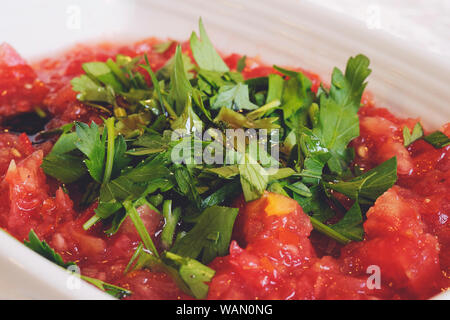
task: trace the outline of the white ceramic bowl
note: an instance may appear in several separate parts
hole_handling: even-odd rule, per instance
[[[283,65],[300,66],[318,73],[328,80],[333,66],[343,67],[348,57],[362,52],[370,58],[373,71],[369,79],[368,89],[373,93],[379,106],[387,107],[399,116],[421,117],[426,127],[430,129],[437,128],[450,119],[450,89],[450,64],[426,50],[392,37],[388,34],[378,30],[370,30],[361,22],[325,9],[306,1],[234,0],[201,1],[197,0],[129,0],[59,0],[25,0],[3,2],[0,23],[0,41],[10,42],[25,58],[34,59],[44,56],[78,42],[105,40],[128,42],[149,36],[166,37],[183,40],[188,38],[192,30],[197,30],[197,17],[201,16],[215,45],[225,53],[237,52],[253,56],[260,56],[263,61]],[[37,255],[3,232],[0,232],[0,298],[83,299],[105,299],[107,295],[83,283],[79,289],[68,289],[68,274]],[[450,299],[450,293],[446,292],[436,298]]]

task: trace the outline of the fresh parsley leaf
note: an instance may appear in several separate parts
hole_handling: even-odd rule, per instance
[[[86,168],[81,157],[68,154],[64,153],[62,154],[51,152],[44,158],[41,166],[46,174],[51,176],[64,183],[70,183],[74,182],[78,180],[86,174]]]
[[[347,147],[348,143],[359,135],[359,119],[357,114],[350,108],[345,109],[334,100],[322,98],[320,102],[320,109],[319,124],[313,131],[321,140],[325,147],[329,150],[339,155],[343,156],[344,152]]]
[[[170,135],[162,135],[155,133],[148,133],[140,136],[133,142],[133,146],[140,147],[143,148],[129,150],[127,153],[130,154],[131,151],[136,152],[140,150],[143,152],[145,151],[144,155],[151,154],[166,152],[169,148],[170,140]]]
[[[274,100],[270,102],[269,102],[262,106],[257,109],[250,112],[246,115],[248,119],[255,122],[258,119],[265,116],[266,115],[271,113],[277,109],[281,104],[280,100]]]
[[[104,202],[108,202],[114,199],[120,200],[121,201],[126,199],[131,196],[137,198],[146,190],[147,186],[152,185],[152,181],[163,178],[171,178],[171,173],[164,163],[158,160],[153,160],[146,163],[144,163],[124,173],[118,177],[103,185],[102,186],[100,192],[100,200]]]
[[[244,128],[267,129],[273,129],[281,127],[276,123],[278,119],[277,117],[273,117],[253,120],[248,117],[250,114],[245,115],[239,112],[224,107],[220,109],[219,113],[214,120],[214,123],[218,124],[223,123],[232,128]],[[264,107],[262,107],[253,111],[257,111]]]
[[[155,73],[157,79],[160,80],[170,80],[170,76],[173,71],[173,70],[175,63],[175,55],[174,55],[169,59],[168,59],[166,63]],[[196,67],[192,62],[190,56],[184,53],[181,54],[184,67],[188,79],[190,80],[195,77],[194,76],[193,71],[194,71]]]
[[[192,87],[188,79],[186,71],[184,67],[181,51],[181,47],[177,46],[175,57],[175,61],[171,75],[170,79],[171,81],[171,87],[170,91],[169,96],[175,104],[175,110],[177,115],[180,115],[184,110],[190,96],[192,96]]]
[[[438,148],[442,148],[447,146],[450,145],[450,140],[445,134],[440,131],[436,131],[428,135],[423,138],[426,142],[430,143],[433,147]]]
[[[312,195],[311,191],[310,190],[306,185],[299,181],[297,182],[286,186],[286,187],[295,193],[300,195],[304,197],[311,197]]]
[[[177,119],[172,122],[171,127],[173,130],[180,129],[185,130],[188,132],[198,132],[198,133],[202,132],[203,124],[201,120],[194,111],[192,107],[192,97],[188,96],[184,109]]]
[[[270,193],[271,192],[283,195],[287,197],[289,197],[289,195],[286,191],[283,186],[280,182],[275,181],[275,182],[270,183],[267,189]]]
[[[256,160],[250,159],[249,155],[246,154],[244,163],[238,165],[240,174],[240,179],[244,197],[247,202],[258,199],[262,196],[267,187],[269,178],[265,170]]]
[[[85,102],[89,101],[96,102],[103,102],[112,105],[115,103],[115,94],[114,90],[110,87],[105,87],[99,84],[92,80],[89,76],[85,75],[80,76],[72,79],[71,82],[73,91],[78,92],[77,99]]]
[[[74,132],[69,132],[69,131],[61,134],[61,135],[55,143],[52,148],[51,153],[56,154],[64,154],[72,151],[77,149],[75,143],[78,138],[76,133]]]
[[[239,179],[236,178],[228,182],[228,181],[221,187],[205,198],[202,203],[202,208],[205,208],[223,204],[225,202],[238,196],[241,192],[240,183]]]
[[[164,53],[176,42],[172,40],[169,40],[167,41],[155,44],[152,47],[153,51],[157,52],[158,53]]]
[[[119,210],[123,207],[121,201],[128,199],[136,199],[143,197],[160,189],[166,191],[172,188],[173,184],[167,178],[171,178],[171,173],[164,163],[159,159],[153,159],[138,166],[124,173],[118,177],[106,183],[102,184],[100,189],[99,204],[95,210],[96,214],[85,223],[82,227],[86,230],[102,219],[106,219],[114,214],[113,223],[112,228],[106,233],[115,233],[123,220],[124,217]]]
[[[249,91],[253,93],[254,94],[258,92],[263,92],[268,90],[269,80],[267,76],[263,77],[259,77],[247,79],[243,82],[249,86]]]
[[[199,257],[202,262],[206,264],[210,262],[217,256],[222,256],[227,254],[228,249],[231,238],[231,235],[235,219],[238,213],[238,209],[226,207],[214,206],[204,210],[198,218],[194,227],[184,236],[176,240],[171,252],[187,257],[195,259]]]
[[[364,230],[362,225],[363,221],[361,209],[357,200],[353,205],[347,212],[344,217],[335,224],[330,227],[336,231],[345,236],[345,237],[354,241],[363,241]]]
[[[371,71],[368,67],[369,63],[368,58],[362,55],[358,55],[348,60],[345,75],[343,75],[339,69],[335,68],[332,75],[332,82],[329,95],[321,94],[320,99],[319,124],[313,131],[321,140],[324,146],[334,154],[343,157],[348,144],[351,140],[359,136],[359,121],[357,113],[360,106],[361,96],[366,85],[365,80]]]
[[[206,283],[210,282],[216,272],[212,269],[202,264],[196,260],[178,255],[171,252],[166,252],[163,256],[163,260],[168,264],[174,267],[178,272],[179,276],[184,283],[187,288],[189,293],[198,299],[206,299],[209,288]]]
[[[130,118],[137,113],[142,113],[149,109],[159,112],[165,112],[165,104],[161,103],[158,87],[159,83],[155,84],[153,90],[147,84],[143,74],[137,70],[137,64],[142,58],[138,56],[134,58],[118,54],[116,60],[108,59],[106,63],[102,62],[88,62],[81,65],[86,73],[76,78],[72,79],[71,83],[74,91],[79,92],[76,98],[90,106],[98,108],[107,113],[113,114],[117,117],[123,118],[120,122],[128,117],[127,113],[131,113]],[[155,81],[155,76],[150,70],[150,74],[154,83]],[[147,70],[148,61],[146,60],[147,64],[142,66]]]
[[[225,179],[229,179],[239,175],[239,169],[237,165],[231,165],[227,166],[217,167],[211,168],[207,168],[203,171],[213,173],[220,177]]]
[[[104,232],[107,236],[111,236],[117,233],[121,226],[127,216],[125,210],[121,210],[117,212],[112,212],[114,213],[109,216],[112,216],[111,223],[108,229],[104,230]]]
[[[210,282],[215,273],[214,270],[202,264],[198,261],[188,257],[183,257],[174,253],[166,251],[162,254],[161,258],[158,258],[144,250],[142,246],[140,245],[131,258],[126,270],[137,270],[143,268],[147,268],[153,271],[166,273],[170,276],[182,291],[198,299],[202,299],[206,298],[209,288],[206,283]]]
[[[424,134],[423,129],[420,123],[421,122],[417,122],[413,129],[412,133],[410,133],[409,129],[406,125],[403,129],[404,146],[406,147],[408,146],[415,141],[423,137]]]
[[[190,46],[195,60],[199,67],[206,70],[212,71],[225,72],[229,71],[228,67],[222,59],[215,49],[208,36],[204,27],[201,18],[199,21],[200,40],[195,32],[192,32],[190,39]]]
[[[323,169],[326,164],[331,157],[331,154],[328,149],[323,146],[321,141],[309,128],[303,127],[300,132],[299,137],[299,141],[302,152],[305,157],[303,170],[300,172],[303,178],[303,182],[311,184],[318,184],[322,177]]]
[[[329,97],[339,105],[343,109],[350,109],[356,112],[359,110],[362,94],[367,84],[365,81],[372,71],[369,67],[370,60],[365,56],[361,54],[348,59],[344,76],[338,68],[334,68],[332,75],[332,84],[329,93]]]
[[[33,230],[30,230],[28,237],[28,241],[25,240],[24,243],[26,246],[47,259],[48,260],[56,264],[61,267],[66,268],[76,263],[72,262],[64,262],[60,254],[56,253],[56,251],[48,245],[46,241],[41,241],[37,235]]]
[[[218,114],[214,120],[214,122],[218,124],[222,123],[226,123],[229,127],[236,128],[252,128],[253,126],[253,122],[249,120],[246,116],[241,113],[237,112],[225,107],[221,108]]]
[[[30,230],[28,238],[28,241],[24,240],[24,244],[29,248],[45,258],[63,268],[67,268],[71,266],[76,266],[76,263],[72,262],[64,262],[60,254],[56,253],[56,251],[48,245],[46,241],[41,241],[34,231]],[[82,275],[80,275],[80,278],[94,285],[103,291],[117,298],[122,298],[131,294],[132,292],[123,288],[104,282],[98,279],[93,278]]]
[[[129,197],[136,198],[140,196],[145,189],[145,185],[138,183],[131,178],[130,178],[125,174],[118,177],[103,185],[100,190],[100,202],[109,202],[114,199],[121,201]]]
[[[326,184],[329,188],[339,192],[353,199],[358,199],[360,203],[372,203],[387,190],[394,185],[397,179],[397,161],[395,156],[374,168],[359,176],[348,181],[340,181],[335,183],[331,182]]]
[[[212,117],[209,109],[207,109],[203,100],[203,94],[199,89],[195,88],[193,91],[193,101],[199,108],[209,121],[212,122]]]
[[[297,201],[305,212],[311,214],[313,218],[320,222],[325,223],[329,219],[335,216],[335,213],[330,207],[327,203],[327,198],[324,192],[323,188],[321,184],[309,188],[309,192],[310,192],[312,196],[306,197],[296,192],[293,193],[293,199]]]
[[[110,176],[114,177],[118,176],[123,168],[127,166],[131,160],[126,154],[127,150],[127,145],[123,136],[122,135],[118,135],[115,140],[114,153],[113,160],[112,175]]]
[[[115,199],[111,200],[107,202],[103,201],[100,201],[96,209],[95,210],[96,216],[97,216],[102,219],[105,219],[109,217],[117,211],[123,207],[123,205]],[[88,224],[85,229],[89,229],[90,225]]]
[[[227,84],[235,84],[232,82],[224,80],[224,73],[222,72],[212,71],[200,69],[197,75],[197,84],[199,91],[206,95],[206,96],[211,97],[215,95],[219,89],[221,87]]]
[[[88,62],[81,65],[86,74],[92,78],[97,80],[107,86],[109,86],[116,91],[123,91],[123,87],[107,64],[103,62]]]
[[[224,107],[238,111],[239,110],[253,110],[258,108],[258,106],[249,101],[249,97],[248,86],[242,83],[238,83],[234,85],[226,85],[221,87],[211,106],[211,109],[218,109]]]
[[[268,89],[266,101],[266,104],[276,100],[280,101],[282,100],[284,84],[284,80],[280,75],[276,74],[270,74],[268,77]]]
[[[349,59],[344,73],[334,68],[329,91],[322,84],[317,94],[311,91],[312,81],[302,73],[274,66],[282,75],[274,74],[264,77],[244,80],[242,72],[246,65],[245,55],[238,61],[237,72],[231,71],[213,46],[200,19],[198,36],[194,31],[189,40],[195,63],[177,46],[174,54],[159,71],[154,73],[145,54],[145,64],[138,65],[142,57],[133,58],[121,55],[106,62],[90,62],[83,64],[84,74],[72,80],[73,89],[77,91],[79,100],[113,114],[119,121],[110,118],[101,126],[76,123],[74,133],[71,127],[65,130],[44,162],[44,170],[62,181],[74,182],[88,172],[92,177],[85,193],[91,193],[99,202],[95,215],[83,226],[87,229],[101,219],[110,224],[107,234],[115,234],[126,217],[130,217],[143,241],[130,261],[127,270],[143,267],[168,273],[184,291],[198,298],[205,298],[214,271],[201,263],[210,263],[215,257],[227,254],[237,209],[218,206],[226,205],[242,191],[246,201],[258,199],[267,189],[294,198],[310,216],[315,229],[342,243],[361,240],[363,236],[361,204],[370,204],[396,181],[396,158],[356,177],[350,166],[355,151],[347,146],[359,133],[359,121],[357,113],[366,84],[365,80],[371,72],[368,59],[363,54]],[[198,154],[191,151],[193,142],[199,142],[192,135],[214,127],[223,132],[229,128],[279,128],[284,141],[282,148],[283,155],[278,164],[285,166],[271,176],[262,165],[264,154],[252,160],[248,152],[233,150],[225,155],[245,160],[236,165],[219,166],[196,164]],[[158,212],[160,207],[165,221],[161,236],[161,248],[172,251],[159,254],[137,211],[143,204]],[[326,224],[335,216],[334,208],[343,209],[332,194],[331,189],[353,198],[356,202],[340,221],[333,225]],[[404,131],[406,145],[421,137],[423,133],[418,123],[412,133]],[[191,136],[170,141],[171,130],[187,129]],[[180,156],[181,164],[172,160],[173,152],[179,146],[188,148],[191,152]],[[430,139],[436,145],[448,145],[448,138],[435,133]],[[154,46],[154,51],[163,53],[176,44],[171,41]],[[148,73],[153,85],[147,85],[144,70]],[[94,281],[97,286],[107,290],[104,284]],[[216,152],[224,151],[221,143]]]
[[[148,200],[152,205],[156,207],[160,206],[163,202],[164,201],[164,197],[159,193],[152,195],[148,197]],[[154,192],[149,192],[152,193]]]
[[[118,120],[115,125],[115,131],[119,134],[123,135],[125,138],[130,139],[134,138],[143,134],[148,125],[150,125],[152,117],[150,112],[143,111],[143,112],[136,113],[124,116],[118,117]]]
[[[182,165],[177,165],[174,172],[174,177],[177,184],[177,188],[181,194],[187,197],[197,208],[201,208],[201,203],[202,201],[199,195],[195,185],[194,180],[188,168]]]
[[[121,69],[119,65],[110,58],[106,61],[106,64],[112,72],[119,80],[124,87],[124,88],[129,89],[130,87],[130,81],[128,77],[127,79],[125,72]]]
[[[78,139],[76,140],[75,144],[80,151],[88,157],[84,162],[89,172],[93,179],[101,184],[104,172],[106,151],[105,146],[106,134],[101,135],[99,128],[93,121],[90,126],[87,124],[81,122],[77,122],[75,126]]]
[[[236,69],[238,72],[242,72],[246,66],[246,57],[245,55],[243,56],[238,60]]]
[[[358,201],[355,201],[354,205],[350,208],[342,219],[337,223],[333,225],[328,225],[322,222],[314,217],[310,217],[312,225],[316,230],[341,243],[346,244],[352,241],[362,241],[363,239],[364,230],[362,224],[363,222],[361,210],[359,206]]]
[[[74,124],[68,124],[61,130],[63,131],[61,135],[54,145],[50,153],[44,158],[41,166],[45,173],[55,178],[64,183],[71,183],[79,179],[86,174],[86,168],[83,162],[83,158],[71,152],[77,149],[75,143],[78,138],[76,132],[70,132]]]
[[[283,168],[279,168],[275,173],[269,175],[269,182],[274,182],[272,181],[284,179],[292,176],[297,173],[296,172],[296,171],[289,167],[281,167]]]
[[[311,222],[314,228],[315,229],[321,233],[345,245],[351,242],[351,239],[348,238],[340,233],[329,226],[321,222],[313,217],[310,217]]]
[[[280,108],[283,112],[284,119],[287,125],[290,129],[297,130],[307,124],[308,114],[309,107],[313,101],[314,95],[311,89],[312,82],[302,73],[288,70],[275,66],[274,68],[290,77],[289,79],[285,81],[282,95]],[[272,80],[272,84],[274,82],[279,82],[279,80]],[[280,84],[278,83],[275,85],[280,86]],[[269,86],[270,84],[270,77],[269,79]]]

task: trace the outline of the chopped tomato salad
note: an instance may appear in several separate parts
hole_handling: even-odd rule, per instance
[[[331,83],[323,84],[319,75],[300,69],[288,70],[236,54],[218,55],[206,35],[201,32],[202,39],[192,36],[190,42],[162,41],[152,38],[127,45],[103,44],[90,46],[78,45],[63,53],[29,64],[8,44],[0,45],[0,193],[0,227],[37,252],[43,245],[62,259],[58,265],[77,264],[86,281],[98,279],[102,290],[125,299],[427,299],[450,287],[450,122],[433,132],[422,128],[419,119],[397,117],[386,109],[376,107],[370,94],[364,92],[364,80],[369,74],[368,59],[361,55],[350,59],[348,65],[357,64],[364,70],[359,83],[352,83],[351,68],[334,73]],[[173,149],[165,133],[187,125],[191,119],[222,131],[233,128],[281,130],[279,172],[266,178],[258,173],[263,165],[188,165],[171,163],[166,155]],[[336,138],[332,141],[328,130],[337,130]],[[204,52],[209,52],[212,60],[205,60]],[[346,125],[339,129],[337,119]]]

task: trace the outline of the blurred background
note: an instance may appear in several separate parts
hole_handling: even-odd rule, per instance
[[[364,21],[369,29],[380,29],[388,32],[397,37],[415,42],[420,46],[424,46],[428,50],[439,55],[450,57],[450,0],[337,0],[316,0],[315,3]]]
[[[6,41],[10,43],[27,57],[29,48],[41,46],[53,46],[52,36],[57,38],[64,28],[72,30],[70,36],[64,35],[59,42],[66,44],[84,40],[87,32],[98,37],[104,35],[98,32],[105,24],[109,25],[109,30],[118,32],[143,22],[132,18],[135,10],[140,10],[143,2],[157,3],[161,6],[170,7],[172,0],[27,0],[25,1],[2,1],[2,10],[0,14],[0,42]],[[274,0],[268,3],[274,10],[285,7],[287,2],[299,5],[306,3],[312,3],[340,13],[365,24],[368,29],[385,31],[396,37],[407,40],[415,44],[419,48],[446,58],[450,57],[450,0],[292,0]],[[186,0],[182,2],[189,11],[208,12],[207,7],[224,8],[220,11],[238,10],[255,2],[251,0]],[[51,20],[42,19],[36,24],[36,17],[43,12],[52,16]],[[210,9],[214,15],[223,13],[216,9]],[[187,38],[188,33],[178,35],[183,39]],[[52,35],[43,38],[42,32]],[[154,35],[158,36],[159,32],[150,31]],[[151,21],[146,22],[151,25]]]

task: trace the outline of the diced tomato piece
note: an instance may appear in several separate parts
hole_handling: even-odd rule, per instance
[[[241,206],[235,226],[239,237],[245,248],[241,248],[236,241],[231,243],[230,250],[230,255],[223,258],[218,258],[210,265],[217,271],[217,276],[212,280],[209,298],[213,299],[222,298],[239,297],[243,296],[247,299],[262,298],[260,299],[275,298],[282,299],[288,297],[291,293],[291,287],[283,285],[285,278],[290,276],[294,269],[306,266],[315,255],[308,237],[312,229],[309,218],[303,212],[298,204],[293,200],[284,196],[267,192],[259,199]],[[241,284],[237,287],[232,285],[227,289],[219,288],[227,276]],[[232,292],[235,290],[241,290],[241,292]]]
[[[26,238],[30,229],[36,227],[40,218],[40,210],[43,202],[47,197],[47,188],[45,184],[45,176],[40,167],[43,155],[41,151],[37,151],[25,159],[17,163],[13,159],[5,176],[5,180],[9,185],[10,210],[9,210],[7,222],[8,230],[22,239]]]
[[[284,196],[272,193],[266,192],[260,199],[247,203],[238,215],[235,228],[241,235],[237,234],[238,238],[242,238],[246,243],[254,242],[257,238],[272,237],[278,237],[284,230],[295,233],[299,236],[304,238],[310,235],[312,228],[309,218],[303,212],[298,203],[291,199]]]
[[[398,235],[378,238],[360,243],[355,243],[347,246],[343,252],[343,259],[348,266],[352,266],[352,272],[356,273],[365,271],[369,266],[374,265],[379,267],[381,272],[381,280],[384,284],[389,285],[398,291],[405,291],[413,297],[424,298],[428,297],[439,290],[439,284],[441,280],[441,273],[439,265],[439,245],[436,237],[429,234],[425,234],[418,237],[412,238]]]
[[[17,162],[25,158],[31,154],[34,150],[32,146],[30,141],[25,133],[18,136],[14,134],[6,133],[0,133],[0,177],[4,175],[10,164],[11,160],[15,160]]]
[[[42,82],[38,80],[36,74],[33,70],[18,54],[10,45],[4,43],[0,45],[0,121],[6,117],[15,115],[21,113],[32,111],[36,106],[40,106],[48,90]]]
[[[137,208],[140,217],[147,229],[147,230],[151,236],[155,237],[155,235],[162,227],[164,223],[164,220],[162,215],[155,211],[150,209],[146,204]],[[136,228],[130,217],[127,217],[122,224],[119,232],[125,234],[130,235],[134,235],[139,238]]]
[[[424,233],[424,226],[421,220],[421,217],[414,205],[412,201],[407,199],[408,192],[396,186],[394,186],[381,196],[377,200],[375,204],[367,213],[367,220],[364,225],[365,232],[368,239],[379,237],[388,236],[394,234],[399,235],[403,235],[407,237],[416,237]]]
[[[379,116],[372,117],[360,117],[360,136],[352,142],[356,152],[356,162],[363,167],[369,169],[395,156],[397,159],[397,170],[399,174],[408,174],[412,172],[413,168],[413,163],[410,155],[407,149],[403,146],[402,131],[402,127],[389,120]]]
[[[377,200],[374,206],[369,210],[364,227],[366,233],[367,241],[350,244],[343,249],[341,258],[352,273],[364,272],[369,265],[377,265],[380,269],[383,282],[398,290],[404,290],[413,296],[424,297],[437,291],[442,278],[439,262],[439,255],[440,249],[437,237],[425,232],[425,226],[422,222],[409,193],[401,188],[394,186]]]
[[[164,300],[193,299],[181,291],[176,283],[165,273],[154,272],[147,270],[137,270],[128,274],[120,280],[119,280],[117,284],[132,291],[134,294],[127,299],[139,299]]]
[[[317,299],[321,300],[325,299],[354,300],[367,300],[383,298],[391,295],[390,289],[382,288],[379,289],[367,287],[367,281],[368,275],[356,277],[343,274],[340,270],[340,266],[335,260],[328,256],[316,261],[316,262],[296,279],[295,299],[305,300],[303,299],[313,300]]]

